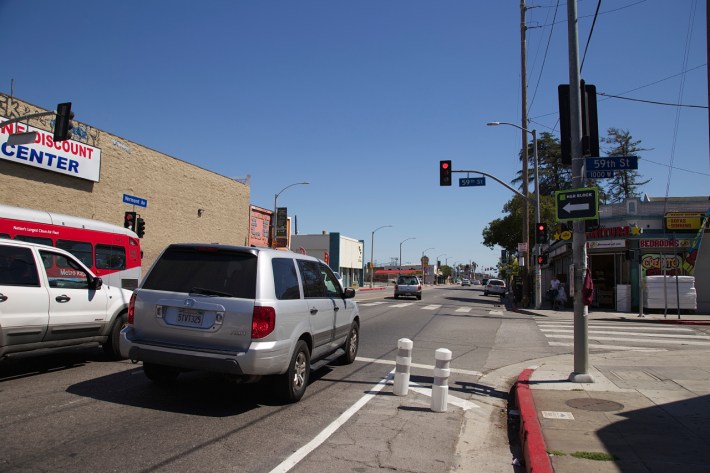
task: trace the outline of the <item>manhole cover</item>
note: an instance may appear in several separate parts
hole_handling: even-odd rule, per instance
[[[614,411],[623,409],[625,405],[615,402],[601,399],[587,398],[577,398],[566,401],[566,404],[570,407],[583,410],[592,411]]]

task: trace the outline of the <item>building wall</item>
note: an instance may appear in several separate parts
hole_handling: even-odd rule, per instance
[[[250,221],[250,190],[249,185],[196,166],[75,120],[76,140],[101,149],[100,181],[95,182],[0,159],[0,203],[66,214],[122,225],[125,211],[135,210],[144,218],[146,227],[145,236],[141,241],[144,273],[166,245],[175,242],[215,242],[240,245],[248,244]],[[31,104],[0,94],[0,115],[10,118],[46,111]],[[30,125],[48,131],[53,129],[53,116],[29,120]],[[124,193],[147,200],[145,208],[122,203]]]

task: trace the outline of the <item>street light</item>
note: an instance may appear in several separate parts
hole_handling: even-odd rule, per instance
[[[402,264],[402,244],[407,241],[410,240],[417,238],[415,237],[411,237],[402,241],[399,245],[399,267],[401,272]]]
[[[487,126],[509,125],[528,133],[532,134],[533,140],[535,187],[536,217],[536,223],[540,223],[540,191],[538,167],[538,150],[536,130],[529,130],[513,123],[505,122],[488,122]],[[537,261],[537,257],[540,250],[539,246],[536,246],[535,263],[535,305],[536,309],[540,309],[542,304],[541,273],[541,268]],[[528,248],[525,259],[526,263],[526,268],[529,261],[528,255],[529,251],[529,228],[526,227],[524,237]],[[524,298],[527,298],[527,277],[524,277],[523,282]],[[526,195],[527,197],[527,182],[525,182]],[[525,216],[527,217],[527,211]]]
[[[276,227],[277,202],[279,195],[287,189],[294,186],[299,185],[306,185],[311,184],[307,181],[303,181],[305,182],[300,182],[291,184],[285,187],[275,194],[274,201],[274,212],[272,216],[272,220],[270,228],[271,228],[269,246],[271,247],[275,247]]]
[[[382,228],[392,227],[392,225],[386,225],[379,227],[372,231],[371,246],[370,275],[370,288],[373,288],[374,282],[374,266],[373,262],[374,248],[374,235],[376,231]]]

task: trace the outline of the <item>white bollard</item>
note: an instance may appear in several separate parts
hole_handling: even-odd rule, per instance
[[[434,383],[432,387],[431,409],[435,412],[445,412],[447,409],[448,385],[448,381],[450,374],[450,361],[452,358],[452,352],[444,347],[436,350],[435,354]]]
[[[393,393],[398,396],[407,396],[410,378],[411,359],[413,344],[411,340],[404,338],[398,340],[398,349],[396,359],[396,364]]]

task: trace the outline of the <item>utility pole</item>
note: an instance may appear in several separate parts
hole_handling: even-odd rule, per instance
[[[524,196],[528,197],[528,141],[527,87],[526,62],[526,26],[525,15],[526,11],[525,0],[521,0],[520,4],[521,22],[521,74],[522,90],[521,94],[522,100],[522,129],[521,133],[522,139],[522,186],[521,191]],[[522,231],[523,241],[526,247],[523,256],[523,266],[522,270],[523,286],[522,305],[527,308],[529,305],[529,282],[528,278],[530,262],[530,258],[529,203],[528,199],[523,199],[523,212]]]
[[[574,272],[573,276],[574,292],[574,370],[569,377],[570,382],[590,383],[595,381],[589,373],[588,364],[588,317],[587,308],[584,304],[582,294],[583,279],[586,272],[587,261],[585,225],[584,220],[575,220],[574,224],[573,241],[573,262]],[[573,188],[584,188],[583,169],[584,159],[582,149],[582,133],[581,100],[578,42],[577,7],[577,0],[568,0],[568,41],[570,96],[570,126]]]

